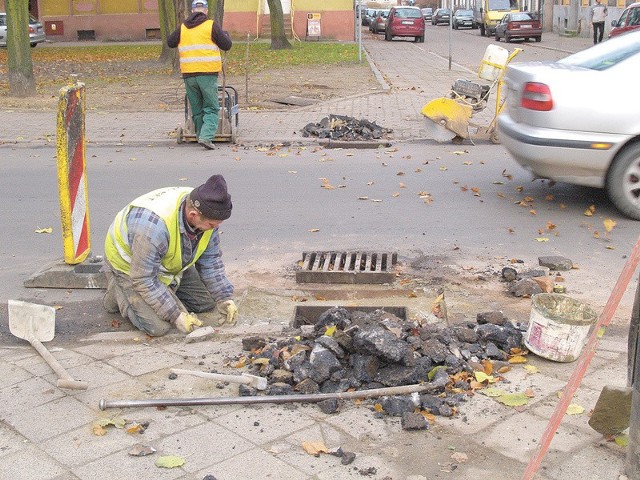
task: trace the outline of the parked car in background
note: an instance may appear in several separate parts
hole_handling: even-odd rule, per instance
[[[633,219],[640,220],[640,108],[640,97],[621,93],[620,88],[640,73],[640,31],[621,35],[555,62],[544,63],[538,62],[509,63],[506,72],[507,101],[505,109],[498,119],[498,128],[500,141],[520,165],[529,170],[537,177],[586,186],[604,188],[612,202],[622,213]]]
[[[454,29],[465,28],[470,28],[474,29],[478,27],[477,26],[473,14],[473,10],[469,9],[459,9],[454,12],[452,19],[452,25]]]
[[[391,41],[393,37],[414,37],[414,42],[424,42],[425,34],[425,22],[421,10],[417,7],[399,6],[391,8],[386,22],[385,37],[385,41]]]
[[[447,8],[438,8],[434,13],[431,21],[432,25],[449,24],[451,15],[451,10]]]
[[[612,21],[612,28],[607,36],[611,38],[624,33],[635,30],[640,28],[640,3],[633,3],[626,8],[622,13],[619,19]]]
[[[427,7],[421,9],[425,22],[430,22],[432,19],[433,13],[433,9],[429,7]]]
[[[368,26],[370,25],[372,21],[377,15],[378,10],[370,8],[368,8],[363,11],[362,18],[362,25],[364,26]]]
[[[390,10],[379,10],[376,18],[372,22],[370,28],[371,31],[376,34],[385,32],[386,20],[388,17]]]
[[[536,42],[540,42],[542,37],[542,26],[536,15],[530,12],[520,12],[516,13],[510,13],[503,16],[501,20],[496,26],[494,35],[497,42],[502,38],[508,43],[516,38],[525,39],[535,39]]]
[[[31,16],[29,18],[29,34],[31,47],[37,46],[37,44],[45,41],[46,37],[43,26],[38,20]],[[6,47],[7,41],[7,20],[5,12],[0,12],[0,46]]]

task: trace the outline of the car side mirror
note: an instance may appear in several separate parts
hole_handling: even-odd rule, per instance
[[[617,27],[618,26],[617,21],[618,20],[613,20],[611,23],[611,24],[613,27]]]

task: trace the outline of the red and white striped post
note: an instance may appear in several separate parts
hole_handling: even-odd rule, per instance
[[[72,75],[69,85],[60,89],[57,122],[57,163],[62,231],[65,263],[73,265],[80,263],[86,259],[90,252],[90,239],[86,166],[85,133],[85,84],[77,82],[77,76]]]

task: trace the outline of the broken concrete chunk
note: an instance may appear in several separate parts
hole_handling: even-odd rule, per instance
[[[239,396],[256,396],[258,392],[256,388],[247,385],[241,384],[239,386]]]
[[[561,256],[543,256],[538,258],[539,265],[547,267],[551,270],[567,271],[573,269],[573,264],[571,260],[565,257]]]
[[[486,324],[488,323],[496,325],[503,325],[508,321],[504,314],[500,311],[489,311],[485,312],[478,313],[476,319],[478,324]],[[475,343],[470,341],[467,343]]]
[[[320,315],[314,326],[316,334],[324,334],[327,327],[335,326],[340,330],[344,330],[347,326],[351,324],[351,318],[349,313],[345,308],[339,307],[334,307],[327,310]]]
[[[275,369],[271,375],[271,383],[285,383],[291,385],[293,384],[293,373],[287,370],[283,369]]]
[[[339,344],[335,338],[324,335],[317,338],[316,342],[331,351],[338,358],[345,358],[345,353],[343,349]]]
[[[356,380],[363,382],[369,382],[373,380],[380,366],[380,361],[375,355],[368,355],[352,354],[349,360],[349,363],[352,369],[352,373]]]
[[[350,465],[355,460],[356,456],[357,455],[353,452],[343,451],[341,462],[342,465]]]
[[[310,355],[311,370],[308,376],[318,383],[322,383],[330,377],[333,372],[340,369],[341,365],[335,354],[321,345],[316,343]]]
[[[380,327],[376,327],[358,331],[354,338],[354,346],[362,353],[370,353],[382,359],[393,362],[407,363],[411,361],[412,357],[411,350],[407,343],[399,339],[392,333]]]
[[[324,138],[337,139],[349,141],[358,140],[368,140],[386,138],[392,133],[392,130],[379,126],[375,123],[364,119],[358,120],[350,116],[334,115],[332,114],[327,117],[322,118],[319,123],[308,123],[302,130],[303,137],[314,136],[320,138]]]
[[[410,412],[406,412],[402,415],[401,424],[403,430],[413,431],[414,430],[427,430],[429,427],[429,423],[423,415],[419,413]]]
[[[318,406],[323,413],[328,414],[332,414],[337,413],[339,405],[338,399],[328,399],[318,402]]]
[[[215,335],[215,329],[211,326],[207,326],[198,328],[184,337],[185,343],[193,343],[209,339]]]
[[[545,277],[540,276],[542,277],[536,277],[532,279],[539,285],[539,286],[544,293],[552,293],[553,291],[554,283],[555,283],[553,278],[548,276],[543,276]]]
[[[538,284],[534,280],[526,278],[515,282],[511,287],[510,291],[514,296],[519,297],[530,297],[534,295],[542,292],[542,290]]]
[[[243,350],[247,351],[251,351],[260,349],[266,346],[266,341],[263,337],[257,336],[247,337],[242,339],[242,346]]]
[[[295,386],[295,390],[299,391],[301,393],[306,394],[310,394],[319,393],[320,389],[318,383],[309,378],[305,378],[305,379],[301,381]]]
[[[447,355],[450,353],[448,348],[437,340],[435,339],[429,339],[422,343],[421,350],[424,356],[429,357],[435,363],[443,363]]]
[[[402,396],[386,396],[381,398],[379,402],[380,406],[383,408],[384,412],[391,416],[401,417],[405,413],[414,411],[419,404],[419,398],[415,399],[410,396],[404,395]],[[415,403],[417,399],[418,403]]]

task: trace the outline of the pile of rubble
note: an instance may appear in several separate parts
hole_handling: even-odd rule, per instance
[[[358,120],[353,117],[331,114],[327,117],[325,117],[318,123],[309,123],[303,128],[302,133],[303,137],[307,137],[312,136],[322,138],[347,141],[388,139],[393,130],[379,126],[374,122],[364,119]]]
[[[426,382],[427,391],[420,394],[384,397],[378,402],[385,414],[402,417],[418,408],[434,415],[451,416],[455,414],[457,405],[468,397],[474,371],[482,371],[488,361],[497,369],[506,366],[511,352],[522,347],[522,330],[510,322],[501,312],[495,311],[477,314],[477,322],[448,327],[433,324],[423,325],[401,319],[383,310],[368,313],[335,307],[322,313],[314,324],[300,326],[291,337],[279,340],[253,336],[242,339],[243,349],[249,352],[244,360],[251,369],[250,373],[268,378],[267,394],[274,395],[329,393],[409,385]],[[340,402],[325,400],[319,403],[321,409],[328,413],[336,412]],[[240,389],[240,395],[257,395],[257,390],[243,385]]]

